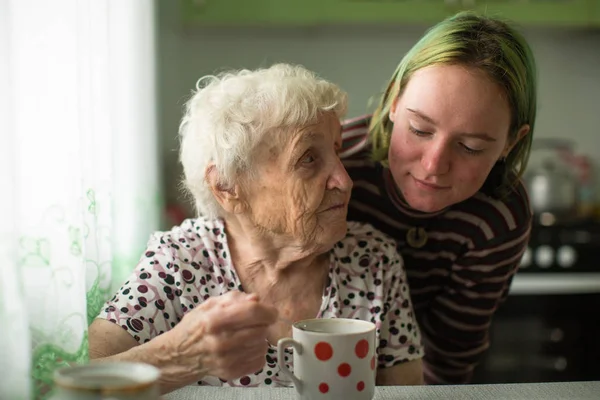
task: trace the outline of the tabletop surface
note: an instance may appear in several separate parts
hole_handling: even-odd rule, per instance
[[[478,385],[419,386],[377,387],[374,400],[423,399],[476,399],[480,400],[493,399],[589,399],[600,400],[600,381],[586,382],[542,383]],[[189,386],[164,396],[163,400],[197,400],[201,399],[222,400],[230,399],[259,400],[296,400],[296,393],[294,389],[282,388],[232,388]]]

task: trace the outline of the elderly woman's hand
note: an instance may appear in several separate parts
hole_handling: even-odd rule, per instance
[[[276,321],[278,314],[276,308],[261,303],[256,295],[250,295],[235,291],[211,298],[192,311],[188,312],[178,324],[167,334],[159,336],[161,347],[169,356],[171,362],[177,363],[179,367],[186,370],[185,374],[198,380],[205,375],[215,376],[225,380],[235,379],[245,375],[254,373],[263,368],[268,345],[266,340],[268,328]]]

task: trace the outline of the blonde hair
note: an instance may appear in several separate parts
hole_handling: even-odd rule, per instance
[[[219,176],[219,184],[229,188],[242,173],[253,175],[255,161],[252,156],[256,147],[262,143],[268,134],[270,140],[276,140],[283,135],[291,135],[294,130],[317,122],[319,115],[324,112],[332,111],[341,119],[347,110],[347,94],[336,85],[319,77],[314,73],[298,65],[276,64],[268,68],[228,71],[217,75],[205,76],[199,80],[190,100],[186,104],[186,109],[179,128],[180,144],[180,159],[184,172],[184,186],[193,198],[198,214],[213,218],[220,216],[221,208],[213,195],[205,177],[208,166],[214,165]]]

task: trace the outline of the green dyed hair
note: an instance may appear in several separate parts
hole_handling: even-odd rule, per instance
[[[535,61],[532,51],[524,37],[514,28],[504,21],[467,11],[459,13],[439,23],[430,29],[401,60],[389,82],[373,114],[369,128],[374,160],[387,164],[389,146],[393,123],[389,119],[390,109],[395,99],[400,95],[413,74],[420,69],[433,65],[448,64],[463,65],[480,69],[485,73],[504,90],[511,112],[511,122],[508,134],[510,143],[516,141],[518,131],[525,124],[530,125],[530,132],[515,145],[502,164],[501,168],[494,167],[495,175],[490,194],[500,197],[513,189],[524,172],[529,157],[537,108],[537,82]],[[491,172],[488,181],[493,177]],[[485,187],[491,183],[486,181]]]

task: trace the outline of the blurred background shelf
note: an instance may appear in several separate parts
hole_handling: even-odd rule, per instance
[[[600,26],[600,6],[598,0],[181,0],[183,17],[186,24],[193,26],[291,26],[356,25],[389,24],[423,24],[434,23],[461,10],[476,10],[491,15],[505,17],[525,26],[558,26],[581,27]]]

